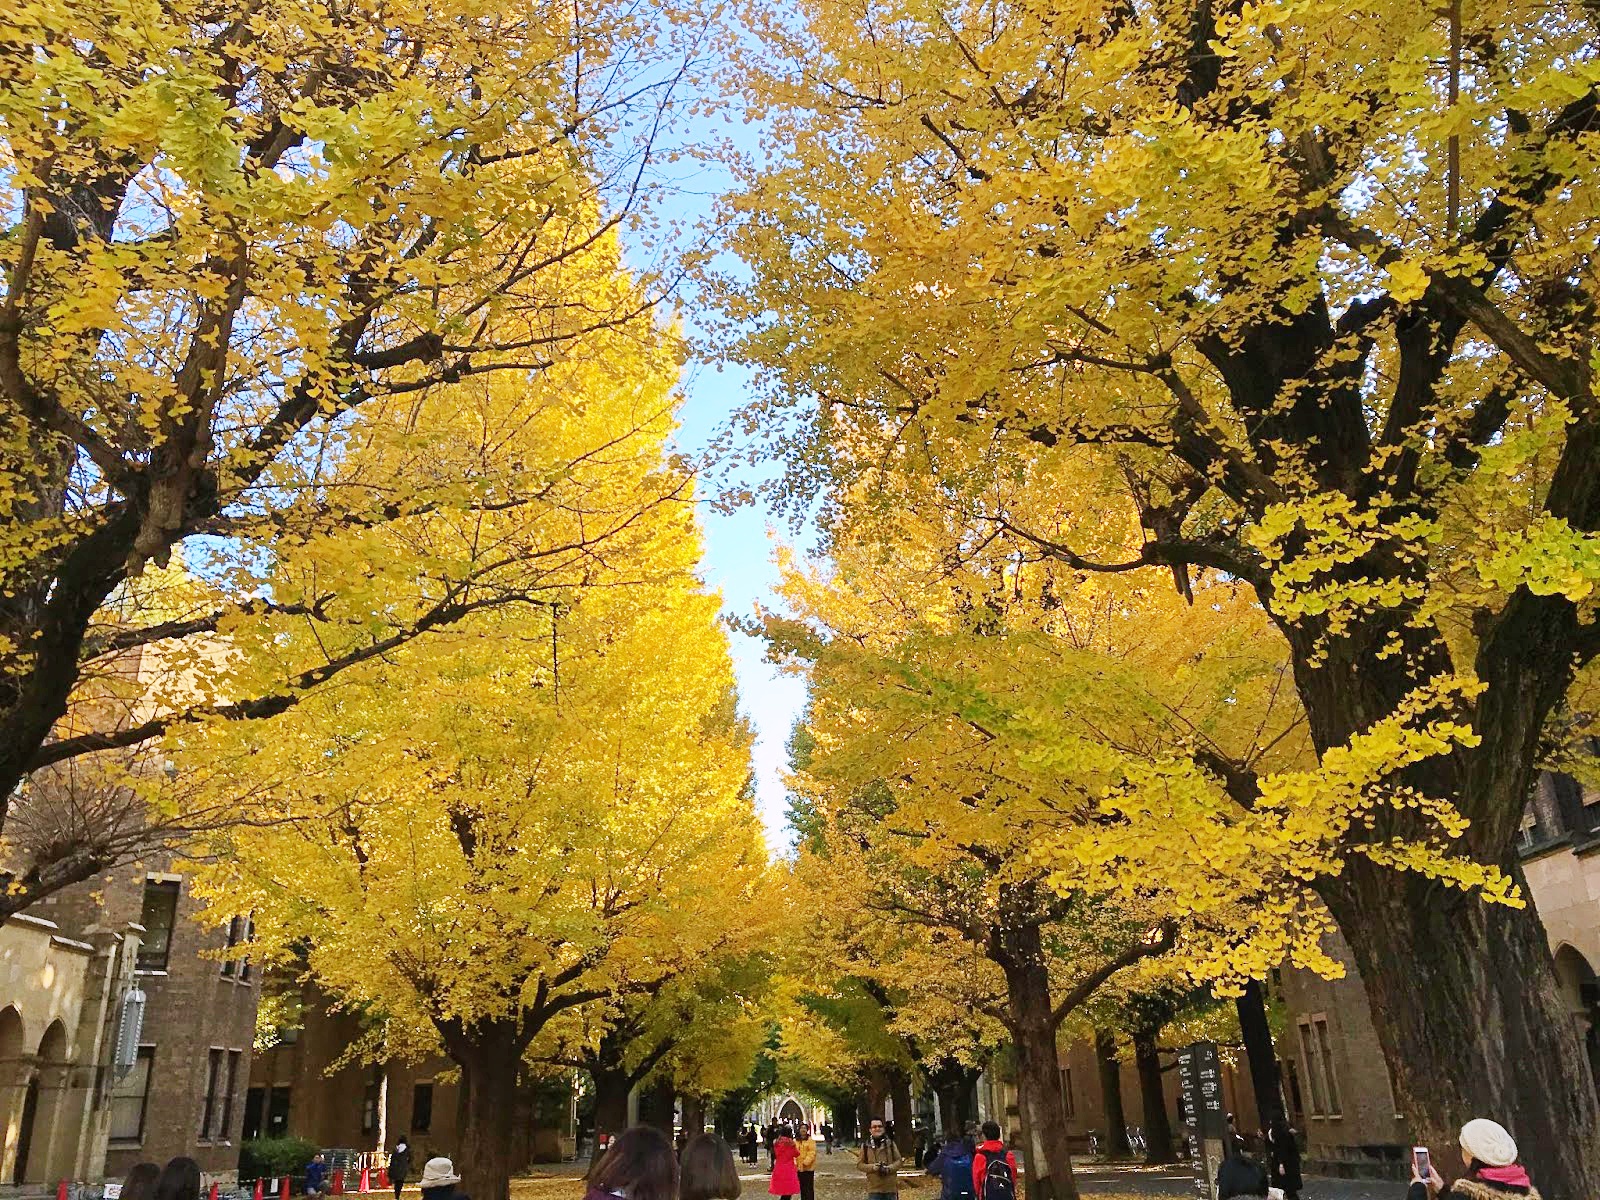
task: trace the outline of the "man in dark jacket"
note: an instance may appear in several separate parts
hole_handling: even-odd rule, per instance
[[[406,1138],[402,1137],[397,1140],[395,1148],[390,1157],[388,1172],[396,1200],[400,1198],[403,1187],[410,1174],[412,1151]]]

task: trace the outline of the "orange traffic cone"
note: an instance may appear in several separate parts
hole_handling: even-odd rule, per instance
[[[257,1178],[254,1185],[253,1200],[264,1200],[264,1182],[261,1178]]]
[[[69,1188],[69,1182],[65,1179],[59,1180],[57,1191],[57,1200],[68,1200]]]
[[[371,1190],[371,1175],[369,1166],[363,1166],[360,1173],[359,1184],[359,1188],[360,1192],[365,1193]]]
[[[380,1167],[378,1171],[378,1176],[376,1185],[379,1190],[387,1190],[390,1186],[387,1167]]]
[[[208,1200],[219,1200],[219,1185],[214,1181],[209,1189]]]
[[[330,1193],[335,1196],[342,1195],[344,1191],[344,1172],[342,1168],[337,1168],[332,1172],[330,1186]]]
[[[282,1181],[280,1195],[280,1200],[290,1200],[291,1188],[291,1178],[286,1176]]]

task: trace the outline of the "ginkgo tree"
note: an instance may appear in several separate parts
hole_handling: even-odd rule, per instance
[[[1294,801],[1340,813],[1351,787],[1408,800],[1338,831],[1343,867],[1315,884],[1352,946],[1403,1107],[1422,1139],[1444,1143],[1469,1115],[1504,1115],[1556,1191],[1600,1192],[1600,1109],[1585,1057],[1557,995],[1544,933],[1531,906],[1481,902],[1427,871],[1405,871],[1441,804],[1458,810],[1446,839],[1483,865],[1515,875],[1514,834],[1537,769],[1586,735],[1593,706],[1568,700],[1600,648],[1594,610],[1600,524],[1600,409],[1594,389],[1600,54],[1592,5],[1573,2],[1446,6],[1211,3],[1207,0],[1006,6],[984,0],[752,3],[743,6],[756,31],[732,81],[765,117],[776,159],[731,200],[750,277],[726,284],[740,352],[770,383],[750,418],[794,458],[800,499],[830,475],[875,471],[911,447],[960,504],[1076,571],[1178,583],[1216,572],[1253,596],[1286,654],[1319,764],[1293,781]],[[998,507],[968,485],[970,464],[997,443],[1046,468],[1063,449],[1101,463],[1131,518],[1114,544],[1074,512]],[[1260,778],[1215,761],[1202,767],[1256,805]],[[1423,721],[1440,734],[1430,749],[1404,746],[1400,728]]]
[[[658,376],[608,378],[595,362],[551,390],[567,397],[493,439],[532,450],[550,438],[610,422],[614,436],[593,448],[582,506],[557,507],[531,525],[524,512],[463,518],[432,512],[356,533],[393,609],[421,603],[476,559],[466,549],[542,543],[555,551],[604,512],[624,527],[569,571],[543,580],[539,610],[491,607],[344,673],[338,689],[316,689],[275,722],[209,722],[168,735],[179,770],[277,820],[235,830],[215,844],[216,863],[198,886],[216,916],[253,911],[259,957],[296,962],[333,998],[383,1016],[390,1048],[441,1049],[462,1069],[460,1162],[473,1194],[494,1200],[507,1196],[515,1091],[525,1052],[553,1020],[576,1009],[648,994],[697,958],[727,945],[729,927],[766,893],[769,865],[748,789],[749,732],[737,713],[728,649],[713,597],[694,576],[701,547],[683,473],[662,451],[670,426]],[[404,538],[427,548],[430,568],[407,580],[385,574],[384,551]],[[316,543],[283,556],[285,588],[303,584],[320,570]],[[464,402],[463,429],[479,424]]]
[[[1148,959],[1166,955],[1189,979],[1234,988],[1285,958],[1331,975],[1339,969],[1319,948],[1330,918],[1305,883],[1339,871],[1339,831],[1380,819],[1383,803],[1362,786],[1369,766],[1361,754],[1342,766],[1342,808],[1308,806],[1296,792],[1313,758],[1285,656],[1246,589],[1208,576],[1190,581],[1192,604],[1167,583],[1096,578],[1039,553],[1029,539],[979,526],[946,506],[918,472],[897,470],[869,494],[845,494],[830,511],[827,566],[790,568],[783,593],[793,612],[764,622],[774,650],[807,674],[812,702],[794,786],[810,816],[817,863],[801,862],[821,879],[859,880],[860,904],[901,936],[867,927],[855,933],[890,985],[931,1000],[959,981],[966,1005],[993,1013],[1015,1046],[1033,1188],[1045,1195],[1074,1195],[1067,1122],[1058,1088],[1057,1032],[1103,985]],[[1426,840],[1406,849],[1433,875],[1503,899],[1509,881]],[[989,497],[1047,513],[1071,465],[1049,472],[994,475]],[[1246,804],[1200,763],[1259,774],[1270,800]],[[1449,732],[1422,721],[1391,730],[1399,743],[1420,754]],[[1454,827],[1450,810],[1428,814],[1436,840]],[[1122,536],[1108,512],[1099,536]]]
[[[385,442],[395,468],[423,461],[439,410],[418,403],[454,381],[540,373],[576,354],[598,333],[646,328],[666,281],[617,275],[615,235],[651,188],[653,154],[687,50],[674,25],[627,5],[534,3],[511,10],[473,0],[419,0],[380,8],[310,0],[236,3],[28,0],[0,14],[0,476],[0,812],[27,773],[90,752],[139,744],[173,723],[213,714],[235,719],[271,716],[344,669],[463,615],[458,594],[390,614],[339,571],[339,586],[293,601],[275,591],[276,547],[432,508],[495,514],[538,502],[561,473],[502,469],[483,479],[461,462],[333,487],[329,472],[350,446]],[[96,682],[125,676],[130,659],[200,633],[268,641],[277,631],[248,627],[286,617],[321,623],[340,650],[304,653],[221,694],[184,695],[110,721],[81,703]],[[129,586],[178,547],[211,587],[203,602],[166,614],[127,602]],[[25,886],[0,899],[0,917],[38,897]]]

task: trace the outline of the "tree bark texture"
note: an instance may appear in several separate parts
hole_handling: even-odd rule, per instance
[[[1017,1074],[1025,1136],[1026,1185],[1028,1200],[1076,1200],[1077,1194],[1070,1159],[1070,1139],[1052,1006],[1049,977],[1038,926],[1029,924],[1005,929],[996,950],[1007,981],[1009,1022],[1017,1056]]]
[[[911,1081],[909,1072],[901,1068],[891,1068],[888,1073],[890,1095],[893,1105],[895,1141],[902,1157],[910,1157],[916,1153],[917,1141],[913,1125],[914,1112],[911,1096]]]
[[[595,1091],[595,1102],[594,1115],[596,1137],[607,1134],[614,1136],[624,1131],[628,1123],[628,1104],[631,1088],[625,1071],[618,1069],[598,1072],[590,1071]]]
[[[1156,1030],[1140,1030],[1133,1035],[1136,1067],[1140,1084],[1143,1126],[1146,1148],[1145,1162],[1152,1165],[1173,1163],[1177,1159],[1170,1116],[1166,1103]]]
[[[508,1200],[518,1075],[524,1043],[519,1031],[519,1022],[514,1019],[483,1021],[468,1027],[460,1039],[451,1039],[447,1047],[461,1072],[456,1164],[463,1181],[462,1189],[476,1200]]]
[[[1106,1119],[1105,1143],[1102,1153],[1110,1157],[1127,1157],[1131,1152],[1121,1084],[1121,1066],[1118,1059],[1115,1037],[1109,1029],[1095,1029],[1094,1038],[1094,1049],[1104,1112]]]
[[[1346,870],[1339,888],[1326,891],[1365,984],[1375,1029],[1394,1074],[1400,1106],[1421,1144],[1453,1146],[1461,1125],[1475,1116],[1490,1117],[1511,1130],[1540,1190],[1552,1195],[1600,1196],[1600,1140],[1595,1087],[1578,1033],[1558,993],[1546,933],[1531,902],[1522,910],[1490,904],[1411,875],[1398,875],[1355,859]],[[1440,1168],[1448,1175],[1460,1166],[1440,1153]]]

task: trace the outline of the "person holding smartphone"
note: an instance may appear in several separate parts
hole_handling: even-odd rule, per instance
[[[1460,1132],[1459,1141],[1465,1172],[1447,1186],[1427,1147],[1414,1147],[1411,1160],[1411,1181],[1406,1200],[1541,1200],[1525,1168],[1519,1163],[1517,1146],[1510,1133],[1496,1122],[1481,1117],[1465,1123]]]

